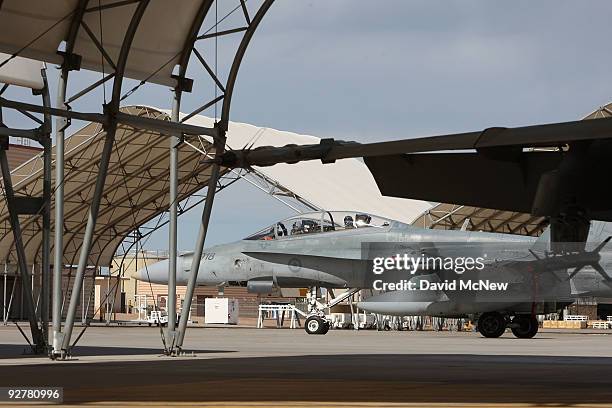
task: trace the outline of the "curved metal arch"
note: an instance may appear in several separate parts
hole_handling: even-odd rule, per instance
[[[62,252],[65,253],[66,250],[78,234],[80,227],[85,225],[85,222],[82,222],[79,226],[79,227],[74,229],[74,230],[71,234],[70,232],[70,237],[66,240],[64,240]],[[39,252],[42,245],[42,240],[38,245],[38,246],[35,252]],[[74,259],[75,255],[73,255],[72,261],[68,263],[72,265],[74,263]],[[29,245],[30,240],[34,238],[35,237],[31,237],[28,241],[25,246]],[[75,251],[75,254],[79,252]],[[78,190],[81,191],[83,190]],[[75,195],[74,193],[73,196]]]
[[[82,228],[86,226],[87,222],[85,220],[80,222],[77,226],[73,228],[73,230],[70,234],[69,238],[64,243],[63,247],[63,251],[65,251],[82,230]],[[79,190],[75,190],[71,196],[72,197],[77,196],[79,192],[85,189],[81,189]],[[81,211],[77,208],[70,214],[75,214]],[[125,141],[121,147],[128,145],[131,142]],[[122,182],[117,182],[114,186],[120,186]],[[114,169],[119,169],[121,166],[118,165],[112,168]],[[71,263],[72,265],[74,262],[74,255]],[[127,164],[127,162],[122,164]],[[143,133],[145,132],[140,132]]]
[[[248,21],[249,25],[241,41],[234,58],[223,97],[224,99],[221,118],[221,125],[217,126],[216,139],[216,150],[221,153],[224,149],[225,135],[229,121],[229,111],[234,87],[240,65],[249,43],[256,29],[269,7],[273,4],[273,0],[266,0],[260,7],[252,21]],[[143,13],[149,0],[141,0],[126,33],[118,62],[115,69],[116,74],[114,79],[112,97],[111,102],[104,107],[104,111],[108,118],[108,123],[104,124],[107,132],[104,150],[110,143],[112,149],[112,140],[109,144],[109,139],[112,139],[117,128],[117,122],[115,116],[118,112],[123,75],[125,68],[125,60],[129,52],[131,41],[137,29],[142,13],[134,25],[135,18],[141,8]],[[193,45],[197,39],[197,33],[214,0],[206,0],[202,5],[193,23],[180,60],[178,81],[177,85],[181,85],[185,75],[190,56],[193,51]],[[89,217],[95,219],[88,224],[84,241],[81,247],[81,255],[75,279],[75,284],[71,301],[71,307],[76,295],[80,290],[79,271],[81,275],[84,269],[83,264],[87,259],[92,246],[91,237],[87,230],[91,230],[90,225],[95,225],[95,220],[100,206],[93,201]],[[63,350],[68,349],[73,320],[69,317],[66,325],[71,327],[67,330],[63,343]],[[99,181],[105,177],[104,171],[101,171],[96,182],[96,192],[105,186]],[[75,36],[79,28],[79,23],[70,25]],[[88,4],[87,0],[82,0],[80,4]],[[104,168],[106,164],[101,162],[100,169]],[[80,21],[82,14],[79,19],[75,17],[72,21]],[[66,245],[62,245],[60,249],[62,253]],[[71,50],[67,43],[67,51]],[[98,255],[97,263],[100,259],[100,255]],[[114,134],[108,136],[108,132]],[[63,226],[59,227],[63,232]],[[71,244],[72,238],[67,244]]]
[[[109,242],[118,242],[113,250],[113,253],[115,253],[124,240],[132,233],[138,229],[129,231],[123,236],[121,240],[113,240]],[[226,184],[220,186],[217,192],[222,190],[228,187],[239,179],[237,179],[230,181]],[[182,210],[184,212],[188,211],[192,209],[197,205],[201,204],[204,200],[195,203],[190,205]],[[153,215],[144,221],[142,225],[146,224],[148,222],[152,221],[155,217],[159,217],[159,213],[155,215]],[[155,227],[155,231],[156,230],[168,224],[169,221],[165,221],[167,222],[162,223]],[[147,232],[146,234],[142,235],[142,237],[146,237],[152,232]],[[130,248],[134,245],[132,244]],[[208,169],[209,167],[204,168]]]
[[[252,20],[239,45],[232,64],[226,83],[226,89],[221,112],[221,129],[226,132],[228,128],[231,103],[233,92],[237,78],[238,73],[243,59],[252,38],[257,28],[263,19],[267,12],[274,2],[274,0],[265,0]]]
[[[52,148],[50,147],[51,139],[50,134],[52,127],[51,123],[52,119],[51,115],[48,112],[43,114],[43,129],[47,132],[48,140],[43,138],[43,150]],[[47,76],[44,69],[42,70],[43,84],[44,84],[41,92],[42,106],[51,107]],[[38,215],[34,215],[26,220],[21,222],[22,232],[28,227],[33,224],[36,224]],[[14,252],[16,242],[13,240],[4,259],[5,263],[9,263],[11,254]],[[24,249],[26,249],[31,241],[38,235],[34,233],[23,245]],[[0,237],[0,240],[4,239],[11,234],[11,230],[7,229]],[[33,260],[35,263],[44,241],[44,237],[36,251],[37,254]],[[50,200],[46,200],[44,204],[46,206],[50,206]],[[45,181],[45,177],[43,177],[43,181],[44,185],[43,190],[47,188]],[[35,225],[43,229],[44,229],[44,225]],[[43,197],[47,197],[47,194],[43,191]],[[44,209],[40,215],[44,217]],[[49,146],[45,146],[44,143],[49,143]],[[45,160],[45,156],[43,153],[43,161]]]
[[[70,235],[64,246],[64,250],[76,239],[81,231],[82,227],[86,225],[83,221],[78,227],[74,228],[74,231]],[[92,242],[92,246],[96,244],[103,235],[115,226],[111,224],[106,226],[101,230],[96,232],[96,239]],[[74,266],[76,257],[79,252],[75,251],[69,264]],[[103,251],[108,245],[107,243],[103,248],[94,265],[96,267],[100,266],[99,263],[99,259]],[[124,236],[124,238],[128,236],[132,231],[128,231]],[[124,143],[129,145],[129,140]],[[112,240],[108,242],[114,242],[116,240]],[[121,243],[119,241],[117,248]],[[138,133],[143,133],[142,131]],[[126,164],[126,162],[123,163]]]
[[[31,215],[29,219],[33,221],[42,232],[41,245],[43,249],[42,254],[38,253],[42,259],[41,278],[41,309],[40,314],[41,324],[39,327],[32,290],[29,285],[25,285],[23,292],[32,338],[33,345],[32,350],[36,353],[44,352],[47,348],[49,311],[49,287],[50,281],[49,277],[50,269],[49,264],[50,256],[49,252],[50,224],[51,166],[51,117],[49,113],[44,113],[40,128],[41,134],[37,141],[43,146],[43,186],[42,193],[43,205],[40,209],[38,214]],[[25,249],[36,233],[35,233],[24,243],[23,239],[24,223],[20,222],[18,214],[11,213],[11,208],[7,202],[8,213],[12,223],[12,216],[16,217],[16,226],[6,230],[4,238],[13,233],[13,239],[5,258],[5,265],[9,263],[12,253],[16,252],[16,263],[22,279],[26,281],[28,277],[27,259]],[[31,93],[40,95],[42,107],[51,108],[46,68],[42,67],[40,73],[43,87],[36,92],[33,88]],[[8,182],[12,186],[10,173]],[[34,269],[30,277],[34,280]],[[43,223],[38,223],[40,215]],[[31,262],[36,263],[36,255]]]
[[[197,39],[198,33],[208,12],[215,0],[205,0],[198,11],[191,26],[189,35],[186,39],[178,64],[179,68],[178,77],[178,84],[180,88],[180,81],[184,79],[186,74],[187,69],[193,50],[194,45]]]
[[[176,343],[172,345],[170,352],[174,352],[174,345],[181,352],[187,325],[187,317],[190,311],[198,274],[200,261],[202,254],[215,195],[217,180],[219,176],[220,167],[219,163],[213,163],[204,209],[192,261],[191,270],[187,286],[176,337]],[[224,152],[229,121],[229,117],[232,95],[240,66],[249,44],[257,28],[275,0],[265,0],[248,26],[235,54],[226,84],[220,121],[215,124],[214,150],[216,156]]]
[[[4,259],[4,262],[8,264],[12,264],[11,260],[16,261],[14,253],[16,243],[13,239]],[[32,234],[23,244],[24,249],[26,249],[31,241],[36,238],[36,234]],[[23,230],[27,227],[32,226],[30,225],[35,224],[36,220],[35,221],[23,223],[22,228],[22,236],[23,234]],[[9,232],[4,234],[0,239],[0,240],[5,238],[12,233],[9,228]],[[29,219],[36,218],[34,216]],[[42,239],[41,244],[42,246]]]
[[[70,348],[70,340],[74,323],[78,298],[82,289],[82,283],[89,253],[91,246],[91,240],[100,204],[99,199],[103,190],[108,165],[118,123],[116,115],[118,114],[125,69],[132,43],[143,15],[146,10],[150,0],[140,0],[134,12],[125,33],[123,43],[116,62],[115,75],[113,79],[113,85],[111,101],[104,108],[104,112],[108,119],[104,126],[106,132],[105,141],[93,198],[88,217],[88,223],[81,248],[81,252],[71,295],[69,307],[66,318],[65,331],[62,343],[62,350],[68,352]]]
[[[35,223],[36,219],[35,217],[30,217],[21,224],[24,229],[31,226],[31,225]],[[11,231],[7,229],[0,236],[0,242],[4,239],[9,235],[10,235]],[[9,256],[12,249],[13,251],[14,245],[14,241],[9,248]],[[83,191],[85,187],[82,189],[77,191]],[[36,250],[38,251],[41,249],[39,248]],[[67,178],[64,178],[64,183],[66,179]],[[73,194],[71,197],[75,195],[77,194]]]
[[[91,186],[85,185],[80,188],[73,190],[69,198],[73,198],[79,196],[79,194],[86,190]],[[119,148],[123,148],[131,143],[127,140],[119,145],[115,144],[115,147]],[[107,170],[112,171],[118,170],[122,167],[118,164]],[[80,208],[77,208],[68,214],[71,216],[80,212]],[[82,227],[87,223],[82,222],[77,229]],[[97,163],[95,162],[89,167],[95,168]],[[121,182],[117,182],[112,185],[115,186],[119,186]],[[144,131],[142,131],[141,134],[144,134]]]
[[[110,239],[102,246],[98,245],[100,249],[100,251],[93,266],[96,268],[101,267],[100,262],[100,260],[106,249],[114,240]],[[103,236],[102,235],[101,233],[97,238],[95,242],[92,244],[98,244],[99,237]],[[128,235],[123,235],[125,236],[121,237],[121,241],[123,241],[127,236]],[[104,233],[110,230],[108,228],[104,230]],[[108,267],[112,266],[112,261],[110,266],[109,264]]]
[[[62,253],[65,253],[66,250],[78,234],[80,228],[87,223],[83,222],[70,234],[70,236],[67,240],[63,239],[63,244]],[[24,245],[24,249],[28,247],[34,238],[37,238],[36,234],[33,234]],[[24,224],[24,228],[25,227],[29,226],[35,222],[35,221],[32,217],[29,221]],[[38,244],[38,246],[35,253],[39,253],[43,243],[42,239]],[[83,191],[83,188],[76,193],[72,193],[71,197],[78,195],[78,192]],[[74,256],[69,264],[73,266],[75,256]],[[10,246],[11,250],[14,246],[14,241]],[[7,255],[7,259],[11,252],[10,249]],[[4,237],[0,237],[1,240]],[[75,254],[79,252],[75,251]]]
[[[257,27],[272,4],[274,0],[266,0],[261,6],[251,22],[249,29],[247,29],[238,48],[228,77],[223,107],[224,116],[222,113],[222,120],[229,121],[229,107],[232,93],[240,65],[252,37]],[[192,25],[189,36],[188,36],[179,61],[179,71],[177,80],[178,84],[185,78],[188,63],[193,52],[193,48],[196,41],[198,32],[207,14],[215,0],[206,0],[200,8]],[[112,228],[108,227],[97,233],[98,237]],[[65,247],[69,244],[78,233],[74,232]],[[74,264],[74,256],[71,263]],[[126,233],[127,238],[130,232]]]
[[[102,229],[96,233],[96,238],[94,244],[108,232],[114,227],[114,223],[110,223]],[[99,253],[94,266],[100,266],[100,259],[104,251],[110,243],[117,241],[115,240],[109,240],[102,248],[100,254]],[[146,199],[140,206],[145,206],[150,204],[158,200],[162,195]],[[122,241],[128,236],[135,230],[130,230],[123,235],[121,240],[119,240],[115,249],[118,248]],[[146,220],[145,219],[145,223],[152,219],[157,215],[153,215]],[[183,160],[186,161],[190,161],[190,157],[188,157]],[[202,169],[204,171],[210,167],[210,165]],[[138,227],[136,225],[136,230]]]

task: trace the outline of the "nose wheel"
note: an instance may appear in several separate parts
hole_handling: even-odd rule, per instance
[[[305,331],[309,334],[321,334],[321,335],[325,334],[329,331],[330,325],[328,321],[323,318],[319,316],[311,316],[306,319],[305,324]]]

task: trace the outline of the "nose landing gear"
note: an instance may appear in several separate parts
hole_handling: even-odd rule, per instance
[[[305,324],[305,331],[309,334],[321,334],[321,335],[325,334],[329,331],[330,325],[328,321],[321,317],[317,316],[311,316],[306,319]]]
[[[305,322],[305,331],[309,334],[325,334],[329,331],[331,323],[325,317],[325,310],[327,310],[352,296],[360,290],[359,288],[350,289],[336,297],[332,299],[327,303],[323,304],[317,300],[317,287],[311,287],[307,295],[309,314]]]

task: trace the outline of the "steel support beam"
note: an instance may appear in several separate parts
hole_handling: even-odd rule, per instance
[[[177,261],[177,228],[178,206],[178,146],[182,141],[184,134],[172,136],[170,142],[170,171],[169,182],[170,186],[169,199],[170,203],[169,226],[169,254],[168,299],[168,325],[166,347],[166,355],[175,355],[175,345],[177,340],[176,321],[176,283]],[[174,94],[171,117],[171,122],[180,123],[180,107],[182,92],[191,90],[191,85],[186,87],[186,72],[197,35],[202,23],[212,4],[213,0],[207,0],[202,2],[190,28],[190,33],[185,42],[178,65],[178,74]],[[216,133],[212,137],[216,139]],[[216,184],[213,189],[216,190]]]
[[[176,284],[177,262],[177,228],[178,206],[178,146],[182,139],[173,135],[170,139],[170,158],[169,191],[169,248],[168,293],[167,303],[168,311],[168,321],[166,341],[169,346],[165,353],[172,353],[174,347],[176,332]],[[182,91],[179,85],[175,88],[172,109],[171,119],[174,123],[179,121],[180,105]]]
[[[63,335],[61,331],[62,311],[62,276],[64,263],[63,256],[64,214],[64,144],[65,130],[68,125],[67,119],[63,117],[56,117],[56,144],[55,149],[56,153],[55,168],[55,214],[54,245],[52,309],[52,347],[51,356],[63,356],[61,345],[63,341]],[[64,102],[67,88],[68,70],[63,67],[59,80],[57,98],[57,102],[59,106],[64,106]]]
[[[28,317],[32,338],[32,342],[35,353],[40,353],[46,350],[46,346],[43,334],[38,324],[35,309],[31,286],[26,283],[30,280],[28,272],[25,250],[23,245],[21,227],[19,221],[17,208],[14,205],[14,193],[8,161],[5,149],[0,149],[0,166],[2,174],[7,205],[11,227],[15,243],[15,248],[17,255],[19,271],[23,280],[22,291],[23,295],[22,299],[25,303],[26,312]]]
[[[7,314],[7,278],[8,273],[7,269],[7,265],[5,262],[4,266],[3,281],[3,320],[4,324],[6,324]]]
[[[176,295],[177,249],[178,190],[178,168],[179,164],[178,151],[178,146],[182,142],[183,134],[172,134],[170,141],[169,209],[169,254],[168,287],[168,323],[166,341],[167,347],[165,351],[168,356],[174,354],[174,347],[176,340]],[[178,65],[177,83],[174,89],[171,119],[171,123],[181,123],[180,116],[180,104],[183,90],[190,92],[191,85],[186,87],[186,72],[189,59],[199,29],[213,1],[208,0],[203,2],[194,18],[189,34],[186,38]]]
[[[181,123],[177,123],[156,119],[137,116],[124,113],[118,111],[113,119],[118,124],[131,126],[135,128],[157,132],[164,135],[181,135],[181,134],[214,136],[214,130],[211,128]],[[22,110],[27,112],[31,112],[49,114],[53,116],[99,123],[105,126],[111,125],[107,114],[74,111],[63,108],[59,108],[45,107],[33,104],[0,98],[0,107]],[[23,137],[32,138],[33,130],[11,129],[10,132],[21,132]]]
[[[207,189],[207,193],[198,234],[195,247],[187,286],[179,321],[175,344],[177,353],[181,353],[191,307],[192,300],[197,282],[197,278],[211,214],[220,170],[220,166],[217,163],[213,164]],[[224,150],[225,141],[221,142],[223,136],[219,142],[215,143],[215,154],[222,154]],[[225,135],[224,130],[221,134]]]
[[[63,251],[64,215],[64,146],[65,130],[71,124],[66,116],[56,116],[55,128],[56,144],[55,192],[54,249],[52,299],[52,348],[49,355],[53,360],[57,357],[64,358],[65,354],[62,350],[62,345],[64,338],[61,329],[63,304],[62,277],[64,266]],[[65,41],[66,45],[63,53],[64,59],[61,68],[56,97],[57,109],[67,112],[66,97],[69,72],[74,69],[78,69],[78,62],[75,66],[74,60],[80,60],[73,55],[76,40],[85,9],[89,0],[79,0],[74,13]],[[42,112],[46,115],[53,112]]]
[[[45,133],[41,142],[43,146],[43,185],[42,230],[42,234],[41,275],[41,311],[40,315],[43,335],[48,350],[49,343],[49,311],[51,280],[51,218],[50,209],[51,205],[52,175],[52,141],[50,133],[51,131],[51,116],[47,114],[44,117],[44,125]],[[50,106],[50,99],[45,68],[41,72],[43,79],[44,85],[42,97],[44,106]]]
[[[81,292],[85,270],[87,265],[101,200],[108,169],[118,123],[119,106],[124,72],[131,45],[141,19],[149,3],[149,0],[141,0],[133,14],[125,35],[117,61],[117,67],[114,81],[111,101],[105,108],[105,122],[104,126],[106,133],[104,147],[101,155],[100,164],[93,197],[88,216],[88,220],[82,245],[66,318],[65,329],[61,352],[70,353],[70,340],[74,325],[79,296]]]
[[[17,276],[14,276],[11,292],[9,299],[8,305],[6,309],[6,312],[4,318],[4,323],[5,327],[8,323],[8,320],[10,316],[10,313],[14,296],[17,279]]]

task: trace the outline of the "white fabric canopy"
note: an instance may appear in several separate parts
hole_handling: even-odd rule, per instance
[[[41,71],[45,65],[39,61],[21,57],[15,57],[3,66],[0,69],[0,83],[20,86],[32,89],[39,90],[43,88],[44,84]],[[8,59],[11,55],[0,53],[0,64]]]
[[[319,161],[308,161],[295,164],[280,164],[268,167],[255,167],[259,172],[276,181],[287,189],[320,208],[330,211],[335,210],[353,210],[365,212],[407,223],[411,223],[432,205],[428,202],[382,196],[371,173],[360,158],[338,160],[331,164],[323,164]],[[231,122],[228,130],[227,145],[233,149],[240,149],[246,146],[281,146],[289,144],[318,144],[321,138],[291,132],[259,127],[250,124]],[[215,121],[211,118],[199,115],[189,119],[186,123],[201,126],[212,126]]]
[[[183,48],[202,0],[181,0],[180,2],[155,0],[150,2],[139,25],[132,45],[125,72],[126,77],[141,80],[151,77],[148,81],[166,85],[174,85],[171,75]],[[21,51],[20,56],[57,64],[62,62],[61,56],[56,52],[67,36],[73,16],[78,4],[77,0],[5,0],[1,3],[0,16],[0,52],[11,54]],[[125,32],[138,3],[132,3],[118,7],[106,8],[99,11],[89,11],[84,14],[83,21],[102,45],[112,60],[116,62],[124,37]],[[99,72],[103,71],[100,50],[84,29],[80,29],[75,44],[74,52],[82,57],[82,67]],[[101,6],[118,2],[115,0],[102,0]],[[110,66],[105,62],[105,73],[111,72]],[[90,8],[98,5],[98,1],[91,3]]]

